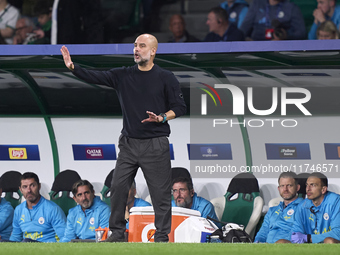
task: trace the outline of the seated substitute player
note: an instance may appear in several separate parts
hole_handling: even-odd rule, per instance
[[[292,172],[284,172],[279,176],[278,183],[278,190],[283,200],[279,205],[269,208],[269,210],[265,216],[264,221],[259,231],[255,237],[254,242],[259,243],[276,243],[285,242],[281,239],[290,240],[292,229],[296,215],[296,209],[298,205],[304,198],[299,198],[297,193],[300,189],[300,185],[298,184],[297,175]]]
[[[6,199],[5,198],[1,198],[2,190],[2,179],[0,179],[0,239],[3,240],[8,240],[12,231],[12,224],[14,212],[14,210],[10,203],[11,202],[6,201]]]
[[[306,185],[307,198],[298,206],[296,214],[296,220],[294,224],[291,239],[292,243],[340,243],[340,196],[332,192],[328,191],[328,181],[326,175],[316,172],[311,174],[307,180]]]
[[[44,198],[40,193],[41,184],[38,177],[35,173],[27,172],[22,175],[19,189],[26,200],[15,208],[13,223],[13,230],[9,240],[18,242],[22,241],[27,242],[58,242],[64,235],[66,224],[66,218],[64,213],[60,207],[55,203]]]
[[[191,180],[185,177],[178,177],[173,180],[172,185],[172,191],[174,200],[172,200],[172,207],[181,207],[196,210],[201,213],[201,217],[206,218],[208,216],[214,219],[218,219],[215,212],[214,207],[211,202],[203,198],[198,196],[194,191],[193,186]]]
[[[85,180],[79,180],[73,184],[72,191],[75,200],[78,205],[75,207],[70,209],[67,218],[67,224],[64,236],[61,240],[61,242],[69,242],[73,239],[95,239],[95,230],[99,227],[105,228],[109,226],[110,207],[97,196],[95,196],[95,192],[93,186],[89,181]]]

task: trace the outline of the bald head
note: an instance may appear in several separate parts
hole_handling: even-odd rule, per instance
[[[170,22],[170,25],[174,22],[178,20],[184,24],[185,26],[185,21],[183,17],[179,14],[175,14],[171,16],[170,20],[169,24]]]
[[[169,24],[169,29],[172,33],[175,40],[176,41],[180,41],[184,35],[185,33],[185,23],[184,19],[181,15],[177,14],[173,14],[175,15],[171,16]]]
[[[145,43],[149,43],[149,46],[152,48],[156,48],[157,51],[158,45],[158,41],[155,36],[154,36],[150,34],[143,34],[139,36],[138,36],[136,40],[137,43],[137,40],[142,40],[147,42]]]

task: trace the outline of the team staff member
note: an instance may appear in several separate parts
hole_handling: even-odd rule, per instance
[[[9,240],[18,242],[22,241],[29,242],[33,241],[44,242],[58,242],[63,237],[66,225],[66,218],[64,213],[60,207],[55,203],[46,199],[40,195],[40,191],[41,185],[38,177],[35,173],[27,172],[22,175],[21,179],[20,190],[26,200],[15,208],[13,223],[13,230]]]
[[[197,196],[194,190],[191,180],[185,177],[179,177],[173,180],[172,191],[174,199],[172,202],[172,207],[181,207],[199,211],[201,213],[201,217],[205,218],[210,217],[214,219],[218,219],[216,215],[214,207],[211,202],[201,197]]]
[[[269,210],[265,216],[264,221],[259,231],[255,237],[254,242],[259,243],[265,243],[263,242],[272,243],[279,242],[283,243],[287,240],[290,240],[293,225],[295,220],[297,207],[302,200],[303,202],[303,198],[299,198],[297,193],[300,189],[300,185],[298,184],[297,175],[292,172],[284,172],[279,176],[278,183],[278,190],[283,200],[279,205],[269,208]]]
[[[12,224],[14,212],[14,210],[12,206],[5,198],[1,198],[0,194],[0,238],[2,240],[8,240],[12,231]],[[1,195],[2,193],[2,189],[3,185],[1,177],[0,180],[0,193]]]
[[[168,121],[186,113],[186,106],[177,80],[171,72],[165,70],[154,64],[154,60],[158,45],[157,39],[149,34],[144,34],[137,37],[134,43],[134,60],[137,65],[130,67],[115,68],[108,71],[87,70],[73,63],[67,48],[63,46],[61,50],[65,64],[77,77],[87,82],[111,87],[116,90],[123,113],[123,126],[122,133],[119,139],[119,146],[120,150],[112,180],[111,191],[111,214],[109,224],[112,235],[106,240],[110,242],[124,241],[125,223],[124,217],[129,190],[139,167],[142,169],[149,189],[155,213],[155,242],[168,242],[168,235],[171,229],[171,169],[168,137],[170,133]]]
[[[340,243],[340,195],[327,191],[328,185],[327,177],[321,173],[316,172],[311,174],[306,183],[307,198],[298,206],[295,223],[293,227],[293,232],[291,238],[291,242],[296,243]]]
[[[69,242],[73,239],[95,239],[95,230],[99,227],[103,228],[108,227],[109,223],[110,208],[106,203],[102,201],[99,197],[94,195],[94,190],[93,186],[89,181],[85,180],[80,180],[73,184],[72,191],[75,201],[78,205],[75,207],[70,209],[67,218],[67,224],[64,236],[61,240],[61,242]]]

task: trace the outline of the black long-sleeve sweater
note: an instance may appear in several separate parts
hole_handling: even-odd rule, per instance
[[[170,132],[170,128],[167,122],[163,123],[150,122],[144,123],[140,123],[143,119],[148,118],[146,111],[151,111],[157,114],[166,112],[170,110],[174,111],[177,117],[182,116],[186,111],[186,107],[178,81],[170,71],[160,68],[156,63],[150,71],[140,71],[137,65],[130,67],[115,68],[108,71],[89,70],[76,65],[73,72],[74,75],[83,80],[90,83],[112,87],[116,90],[120,103],[123,115],[123,125],[122,134],[128,137],[142,139],[164,136],[169,136]]]

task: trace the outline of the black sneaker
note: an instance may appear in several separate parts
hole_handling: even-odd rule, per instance
[[[111,236],[106,239],[106,240],[100,242],[126,242],[125,238],[124,237],[122,238],[117,238],[111,235]]]

